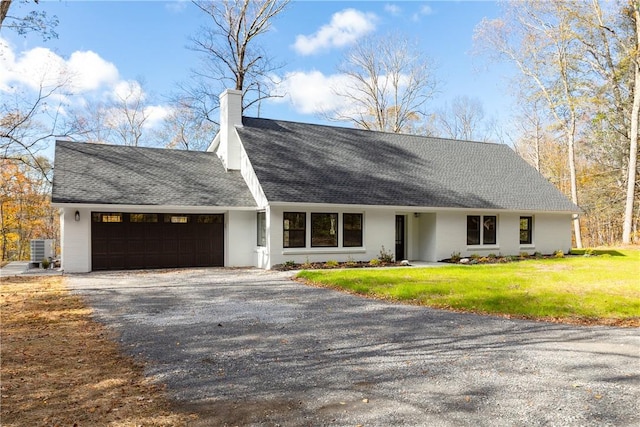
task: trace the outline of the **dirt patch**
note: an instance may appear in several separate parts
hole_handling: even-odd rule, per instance
[[[29,278],[3,278],[0,284],[0,316],[2,328],[1,369],[1,417],[3,426],[43,425],[60,426],[108,425],[113,426],[183,426],[198,420],[196,415],[172,409],[161,387],[146,380],[143,375],[143,367],[121,354],[116,343],[111,340],[103,326],[91,320],[91,312],[78,297],[72,295],[66,290],[61,277],[33,277]]]

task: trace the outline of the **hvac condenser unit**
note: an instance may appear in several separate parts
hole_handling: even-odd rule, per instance
[[[31,257],[30,261],[33,263],[40,263],[44,259],[50,259],[55,256],[55,252],[54,239],[35,239],[30,241]]]

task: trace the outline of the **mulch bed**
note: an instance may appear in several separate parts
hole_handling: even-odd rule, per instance
[[[398,262],[380,262],[376,263],[361,261],[353,261],[341,262],[330,261],[326,262],[300,263],[288,262],[283,264],[279,264],[272,267],[273,270],[281,271],[300,270],[336,269],[349,268],[368,268],[391,267],[399,267],[408,266],[409,264]]]

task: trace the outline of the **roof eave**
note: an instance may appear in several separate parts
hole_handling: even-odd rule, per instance
[[[175,213],[213,213],[223,211],[256,211],[257,205],[251,206],[245,205],[235,206],[231,205],[211,206],[167,205],[145,205],[123,204],[104,204],[80,202],[52,202],[51,206],[55,208],[68,208],[98,210],[116,210],[126,212],[138,212],[142,211],[154,213],[164,213],[168,212]]]

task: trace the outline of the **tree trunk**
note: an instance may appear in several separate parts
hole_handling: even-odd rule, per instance
[[[640,2],[634,1],[632,5],[634,12],[636,31],[636,49],[633,49],[635,77],[633,103],[631,118],[630,135],[630,144],[628,170],[627,188],[623,229],[623,243],[627,244],[631,243],[631,233],[633,218],[633,210],[635,198],[635,189],[637,169],[638,145],[638,124],[640,109],[640,62],[637,49],[640,45]]]
[[[2,24],[8,13],[8,11],[11,5],[12,0],[1,0],[0,3],[0,28],[2,28]]]
[[[571,197],[574,204],[578,205],[577,184],[575,156],[575,124],[572,124],[572,128],[567,137],[568,151],[569,169],[570,175]],[[573,215],[573,222],[575,242],[577,248],[582,248],[582,243],[579,214]]]

